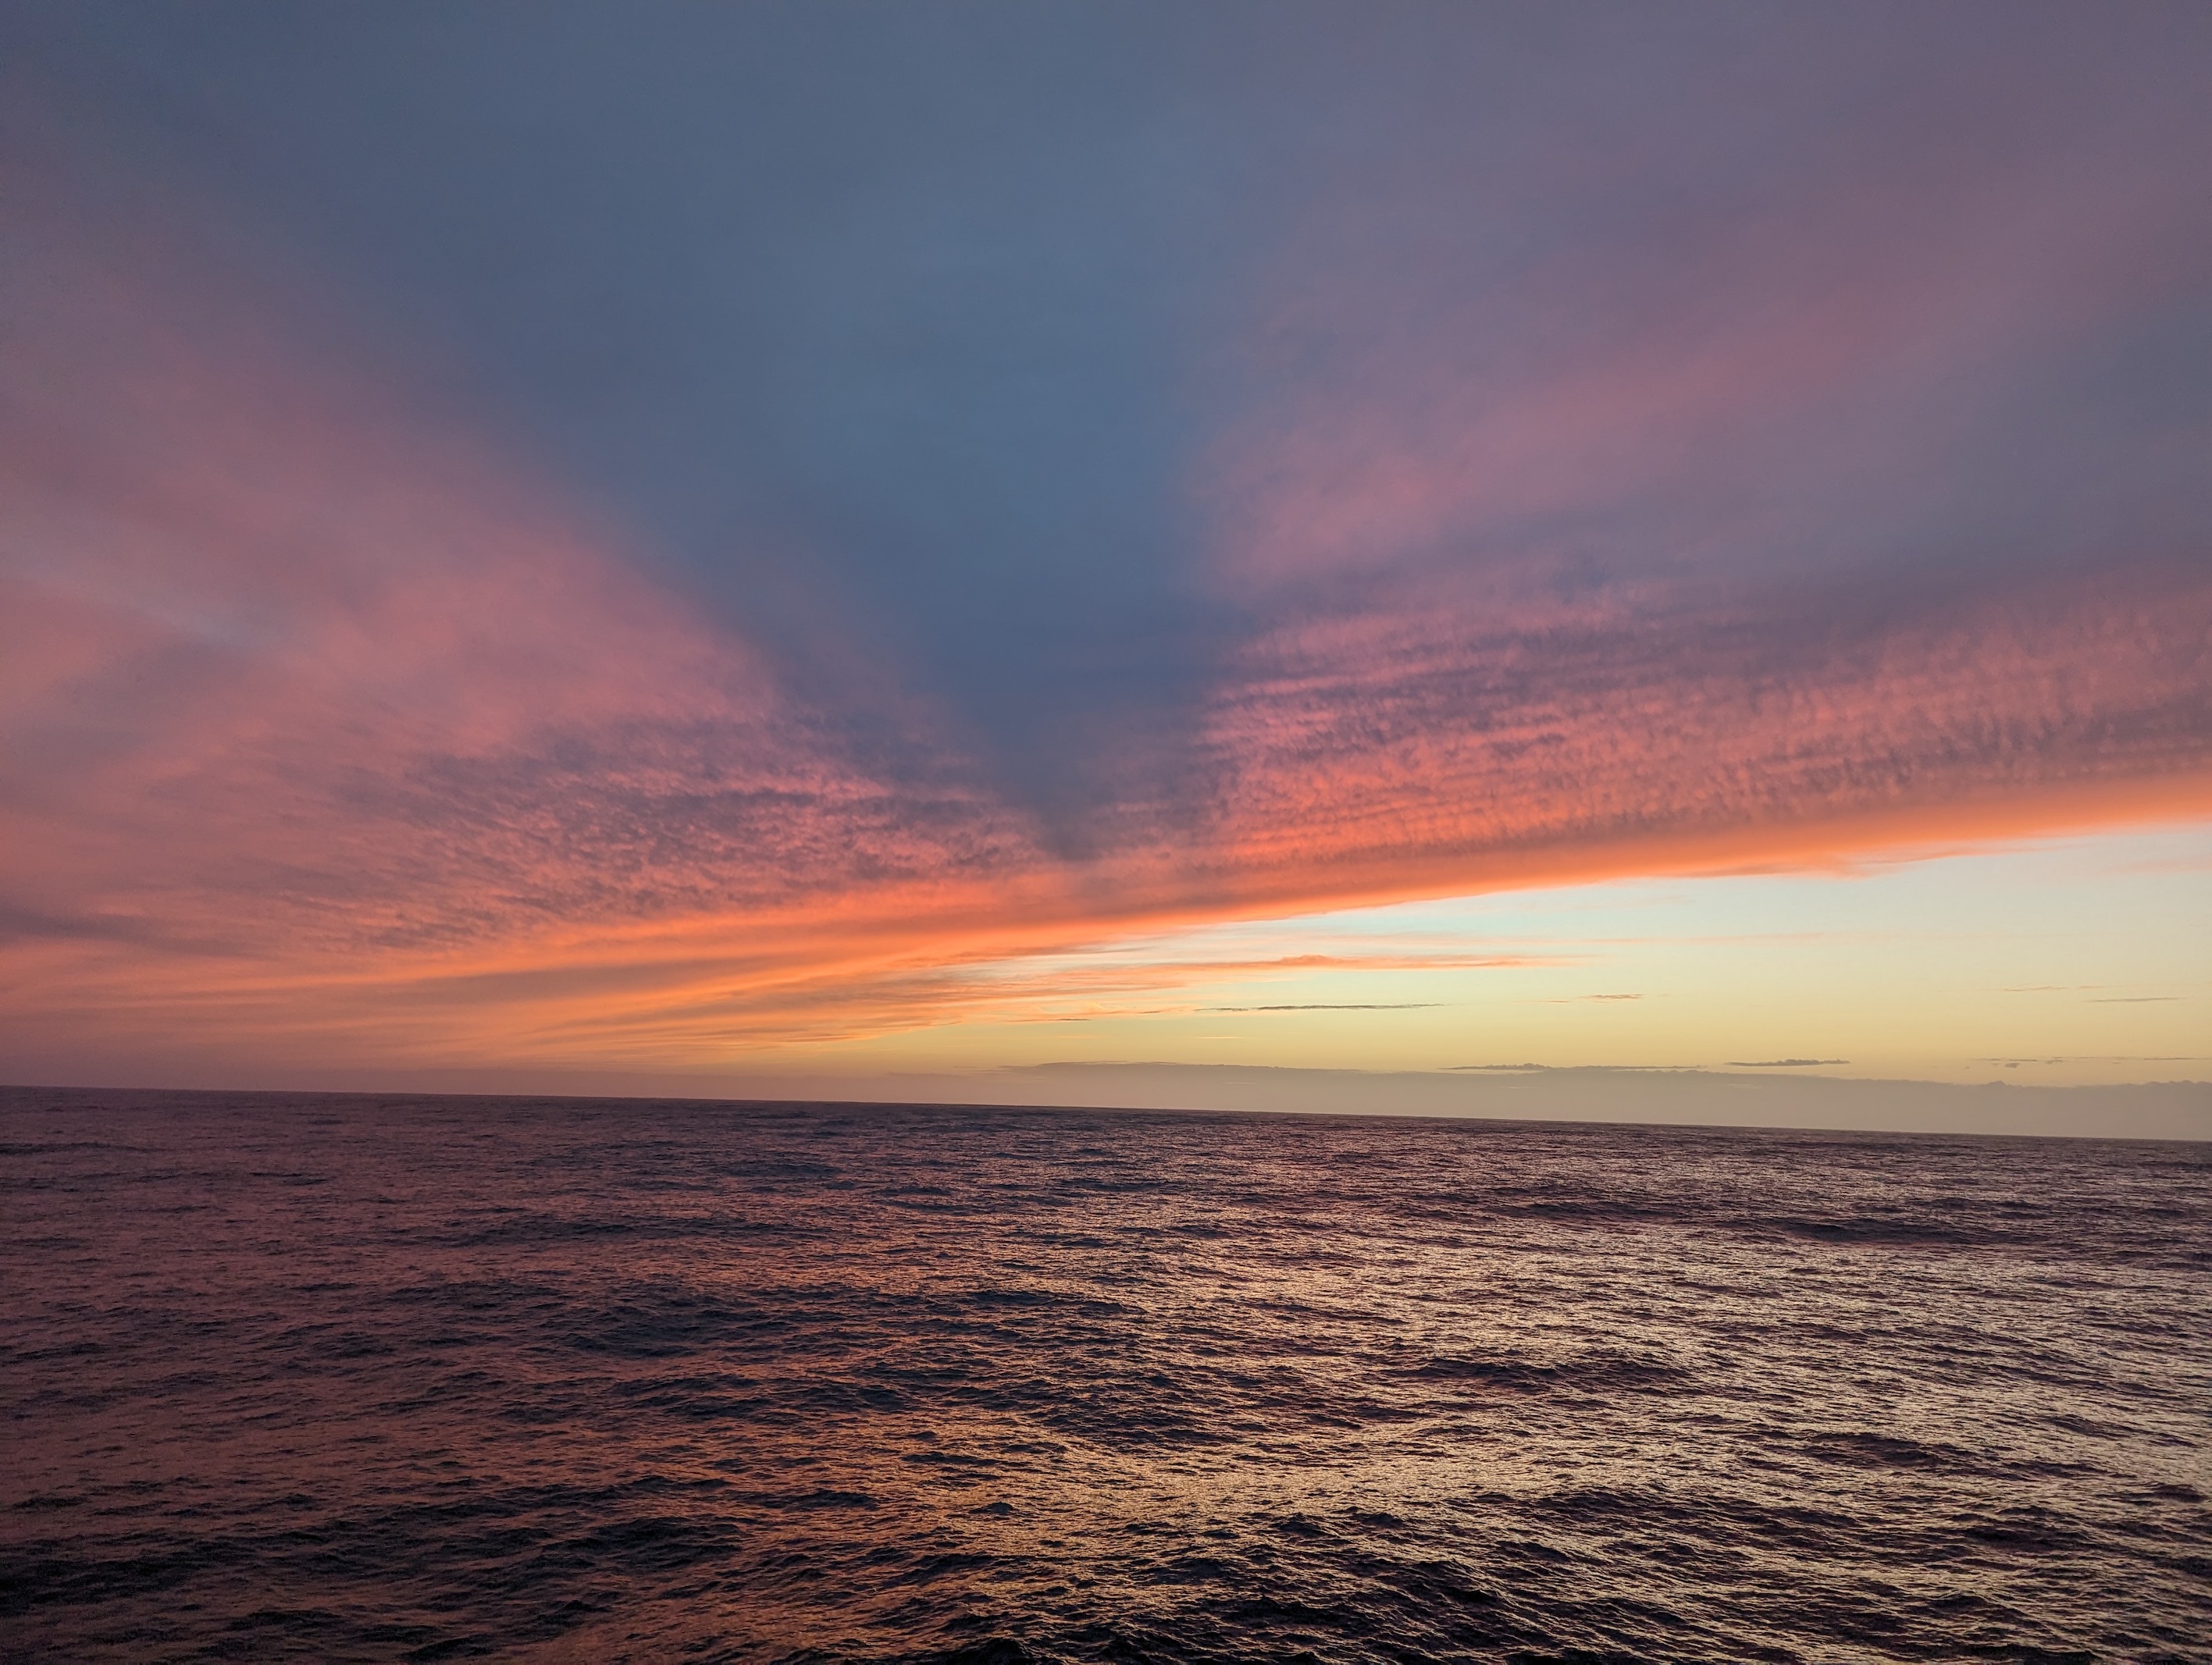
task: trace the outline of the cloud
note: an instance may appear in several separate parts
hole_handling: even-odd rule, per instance
[[[1829,864],[1908,841],[1976,839],[2212,808],[2212,506],[2202,467],[2206,245],[2195,206],[2204,106],[2159,17],[2114,29],[2063,13],[1655,27],[1630,51],[1540,19],[1399,16],[1349,58],[1327,12],[887,23],[881,36],[811,21],[459,21],[435,63],[367,10],[273,31],[155,12],[42,27],[9,88],[71,113],[11,121],[0,481],[0,1046],[90,1069],[127,1044],[182,1056],[693,1064],[949,1021],[1063,1022],[1219,981],[1414,965],[1358,954],[1144,964],[1143,941],[1192,923],[1588,876]],[[1534,964],[1471,953],[1419,959],[1425,970]]]
[[[2179,83],[2154,70],[2088,154],[2051,69],[2067,52],[2039,34],[1924,82],[1856,60],[1886,90],[1882,132],[1841,134],[1790,108],[1829,74],[1808,51],[1818,30],[1770,46],[1752,94],[1680,101],[1744,42],[1660,85],[1602,56],[1587,72],[1620,98],[1589,125],[1540,130],[1524,172],[1494,173],[1442,85],[1402,100],[1389,142],[1366,148],[1311,202],[1266,290],[1205,481],[1215,582],[1261,623],[1237,649],[1209,712],[1222,841],[1242,871],[1475,873],[1583,850],[1724,841],[1735,834],[1913,817],[1929,835],[1979,814],[2029,822],[2169,788],[2201,802],[2212,755],[2201,645],[2212,624],[2212,499],[2187,456],[2199,422],[2123,365],[2154,335],[2195,364],[2204,346],[2191,331],[2212,247],[2183,233],[2182,176],[2152,162],[2162,134],[2195,124]],[[1698,179],[1697,213],[1656,215],[1647,207],[1659,179]],[[1964,43],[1931,34],[1920,48],[1944,58]]]
[[[1445,1072],[1373,1071],[1101,1061],[1019,1067],[963,1076],[895,1076],[875,1086],[876,1094],[963,1102],[1121,1105],[1149,1108],[1655,1123],[1686,1128],[1720,1126],[1891,1130],[1912,1133],[2079,1135],[2087,1128],[2098,1136],[2203,1140],[2212,1134],[2212,1082],[2180,1082],[2116,1087],[1986,1087],[1799,1075],[1734,1075],[1693,1069],[1652,1070],[1591,1068],[1480,1075]]]
[[[1850,1060],[1837,1058],[1822,1059],[1794,1057],[1759,1061],[1729,1061],[1729,1068],[1764,1069],[1770,1069],[1816,1067],[1849,1064]]]
[[[1211,1007],[1201,1009],[1214,1014],[1318,1011],[1324,1010],[1349,1011],[1416,1010],[1437,1009],[1440,1002],[1312,1002],[1233,1007]]]
[[[2207,1055],[2066,1055],[2039,1057],[1990,1057],[1973,1060],[1977,1063],[1998,1064],[2009,1069],[2025,1064],[2058,1065],[2085,1063],[2182,1063],[2212,1061]]]
[[[1696,1066],[1674,1065],[1604,1065],[1592,1064],[1554,1065],[1525,1063],[1522,1063],[1456,1065],[1444,1067],[1444,1073],[1476,1073],[1518,1074],[1564,1072],[1575,1074],[1620,1073],[1637,1075],[1664,1075],[1695,1071]]]

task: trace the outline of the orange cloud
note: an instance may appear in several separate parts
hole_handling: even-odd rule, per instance
[[[1777,597],[1790,605],[1662,613],[1540,631],[1504,629],[1474,612],[1437,607],[1290,628],[1255,645],[1251,674],[1222,695],[1210,731],[1227,778],[1216,858],[1237,874],[1406,871],[1560,870],[1704,846],[1715,861],[1816,846],[2005,830],[2204,804],[2212,793],[2212,697],[2204,672],[2212,586],[2180,563],[1950,601],[1899,617],[1850,616],[1855,598]]]

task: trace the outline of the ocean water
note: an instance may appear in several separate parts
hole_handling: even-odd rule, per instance
[[[1745,1661],[2212,1659],[2212,1149],[2201,1146],[1413,1121],[1027,1111],[23,1092],[0,1098],[5,1278],[0,1284],[0,1658],[17,1660],[376,1660]]]

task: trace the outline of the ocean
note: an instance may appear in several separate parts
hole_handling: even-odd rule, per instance
[[[1513,1661],[2212,1661],[2212,1146],[1432,1120],[955,1108],[14,1090],[2,1094],[0,1659],[56,1660]]]

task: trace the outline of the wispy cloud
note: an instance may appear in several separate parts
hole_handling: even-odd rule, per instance
[[[1419,1010],[1437,1009],[1440,1002],[1302,1002],[1234,1007],[1210,1007],[1200,1009],[1215,1014],[1285,1012]]]
[[[1443,1073],[1516,1074],[1553,1073],[1582,1075],[1612,1074],[1654,1075],[1697,1073],[1698,1066],[1674,1064],[1591,1064],[1552,1065],[1532,1063],[1516,1063],[1453,1065],[1444,1067]]]
[[[2063,1055],[2046,1057],[1989,1057],[1972,1060],[1977,1063],[2001,1065],[2009,1069],[2025,1064],[2052,1066],[2081,1063],[2196,1063],[2212,1061],[2212,1055]]]

